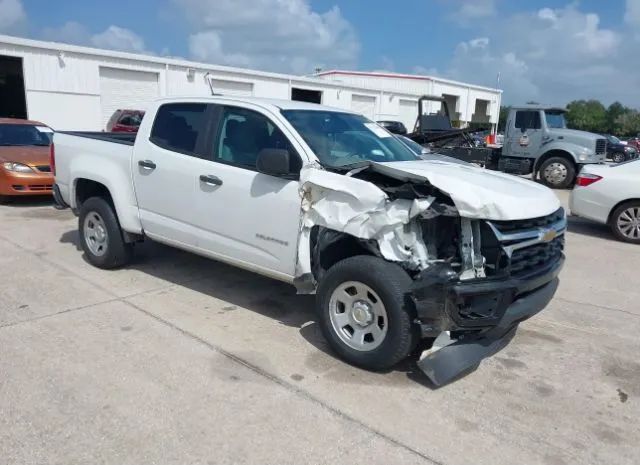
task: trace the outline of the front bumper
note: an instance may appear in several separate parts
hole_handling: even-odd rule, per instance
[[[483,359],[496,353],[508,344],[515,334],[518,324],[536,314],[546,307],[553,297],[559,284],[558,275],[564,264],[564,256],[548,268],[526,279],[491,280],[487,279],[470,282],[459,282],[445,264],[414,282],[412,293],[423,337],[435,337],[447,330],[456,342],[431,352],[418,362],[418,366],[436,386],[444,385],[476,367]]]
[[[54,181],[54,177],[49,173],[41,173],[37,172],[29,173],[21,173],[8,171],[0,167],[0,195],[11,196],[20,196],[47,195],[51,194]]]

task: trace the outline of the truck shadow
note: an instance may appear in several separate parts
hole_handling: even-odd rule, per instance
[[[4,204],[0,204],[4,207],[15,208],[38,207],[51,206],[53,203],[53,199],[51,195],[39,195],[35,196],[17,196],[12,198]]]
[[[270,318],[281,324],[297,329],[302,338],[317,349],[335,360],[335,367],[339,370],[348,369],[329,348],[320,331],[315,314],[315,297],[308,295],[297,295],[293,286],[260,275],[151,241],[146,241],[135,246],[134,259],[127,269],[137,270],[171,284],[176,285],[223,302],[219,311],[224,312],[245,309]],[[434,387],[416,365],[421,351],[417,351],[393,369],[373,376],[390,376],[397,378],[397,374],[405,374],[406,378],[430,388]],[[64,232],[59,242],[74,246],[78,251],[82,251],[77,230]],[[316,366],[309,366],[313,369],[327,363],[314,358]],[[204,307],[203,311],[211,311]]]

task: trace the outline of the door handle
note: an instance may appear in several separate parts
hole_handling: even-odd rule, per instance
[[[208,185],[212,185],[219,186],[223,184],[223,181],[219,178],[213,175],[200,175],[199,180],[200,178],[200,181]]]
[[[138,161],[138,163],[139,166],[145,169],[152,170],[156,169],[156,165],[153,161],[147,160],[142,160]]]

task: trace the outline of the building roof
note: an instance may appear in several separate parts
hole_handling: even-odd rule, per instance
[[[415,80],[440,82],[455,85],[496,93],[502,93],[502,90],[495,88],[466,83],[434,76],[426,75],[406,74],[390,72],[364,71],[336,70],[328,70],[316,74],[318,77],[336,75],[372,77]]]
[[[11,45],[50,51],[64,54],[68,53],[109,58],[116,58],[154,64],[163,66],[167,65],[184,68],[191,68],[199,70],[215,72],[222,74],[227,73],[245,76],[249,78],[254,77],[259,77],[284,80],[303,88],[309,88],[328,87],[355,90],[365,92],[381,92],[379,88],[372,88],[331,81],[314,76],[303,76],[227,66],[201,62],[191,61],[182,58],[164,57],[81,46],[55,42],[36,40],[0,34],[0,44],[5,43]],[[417,94],[409,92],[395,91],[394,94],[417,97]]]

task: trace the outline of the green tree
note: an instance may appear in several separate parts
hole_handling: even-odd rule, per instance
[[[640,135],[640,112],[633,110],[629,110],[623,114],[618,117],[615,123],[619,130],[618,135],[625,137],[634,137]]]
[[[511,108],[510,106],[501,106],[500,109],[498,125],[497,131],[503,133],[505,132],[508,115]]]
[[[607,131],[607,111],[603,104],[597,100],[579,100],[571,102],[567,106],[567,123],[570,128],[599,133]]]
[[[612,134],[621,135],[621,129],[618,123],[619,118],[631,111],[629,108],[616,101],[610,105],[607,109],[607,132]]]

